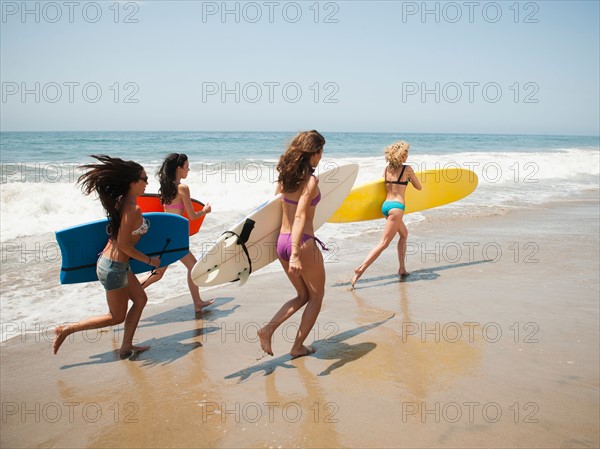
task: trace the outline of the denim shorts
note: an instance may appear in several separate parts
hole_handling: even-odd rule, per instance
[[[125,287],[127,287],[128,283],[127,273],[129,270],[129,263],[113,261],[103,255],[99,257],[97,264],[97,276],[100,282],[107,291],[118,289]]]

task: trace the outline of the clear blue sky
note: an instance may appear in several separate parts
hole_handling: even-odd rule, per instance
[[[343,2],[227,2],[230,13],[223,16],[223,2],[81,2],[71,8],[63,3],[29,2],[24,13],[21,1],[2,2],[0,73],[2,83],[1,130],[245,130],[270,131],[315,128],[330,131],[375,131],[600,135],[599,1],[478,2]],[[222,88],[230,91],[222,98]]]

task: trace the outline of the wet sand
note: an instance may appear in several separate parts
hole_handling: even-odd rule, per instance
[[[186,294],[169,303],[146,308],[137,335],[138,343],[152,345],[151,350],[121,362],[114,355],[122,335],[122,327],[68,338],[55,357],[51,350],[53,335],[22,334],[1,346],[2,447],[404,447],[408,448],[459,447],[599,447],[599,223],[597,197],[480,218],[465,219],[445,215],[443,208],[429,213],[426,221],[411,226],[407,267],[413,274],[399,281],[396,251],[391,246],[362,277],[353,292],[349,289],[352,272],[381,234],[373,232],[351,243],[340,244],[327,258],[327,287],[323,310],[308,342],[318,350],[313,356],[291,360],[288,354],[300,315],[275,332],[272,358],[261,352],[255,331],[294,293],[282,272],[252,277],[245,286],[227,285],[203,293],[204,299],[217,298],[214,306],[197,320]]]

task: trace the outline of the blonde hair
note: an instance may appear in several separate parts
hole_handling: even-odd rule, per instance
[[[403,165],[403,161],[407,154],[410,146],[409,142],[402,141],[398,141],[386,147],[384,151],[386,160],[390,166],[390,167],[395,169],[399,168]]]

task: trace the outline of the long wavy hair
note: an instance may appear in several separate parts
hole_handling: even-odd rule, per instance
[[[172,200],[177,196],[178,191],[175,183],[176,177],[176,171],[178,167],[183,167],[188,158],[185,154],[172,153],[166,156],[157,174],[160,184],[159,192],[162,204],[171,204]]]
[[[99,163],[92,163],[80,166],[87,171],[79,177],[77,182],[81,185],[82,191],[87,195],[91,194],[94,190],[98,195],[100,200],[109,220],[110,226],[110,232],[113,239],[117,239],[122,217],[121,211],[122,201],[124,197],[130,190],[131,183],[139,181],[144,168],[135,161],[126,161],[119,158],[115,158],[105,155],[90,155],[99,161]]]
[[[297,190],[308,178],[314,171],[310,163],[310,158],[315,154],[322,152],[326,142],[324,137],[320,133],[315,130],[300,132],[290,143],[287,149],[280,157],[277,167],[277,171],[279,172],[278,181],[281,184],[283,193],[293,192]]]

